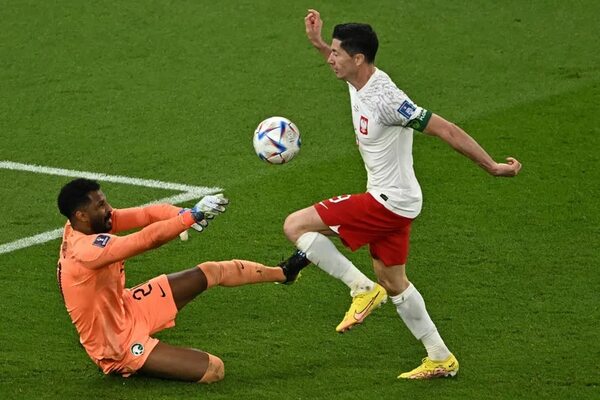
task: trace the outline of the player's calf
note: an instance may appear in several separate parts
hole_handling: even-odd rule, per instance
[[[230,260],[232,261],[208,262],[203,263],[197,266],[205,273],[208,288],[219,285],[220,286],[232,287],[255,283],[268,282],[283,282],[287,280],[281,267],[268,267],[262,264],[245,260]]]

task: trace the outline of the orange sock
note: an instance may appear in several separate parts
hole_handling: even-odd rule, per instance
[[[262,264],[245,260],[230,260],[232,261],[209,262],[205,262],[197,266],[204,272],[207,279],[207,289],[217,285],[231,287],[264,282],[282,282],[286,279],[280,267],[268,267]]]

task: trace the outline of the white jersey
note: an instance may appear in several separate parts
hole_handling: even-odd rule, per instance
[[[358,91],[349,83],[353,122],[357,142],[368,176],[367,191],[389,210],[404,217],[414,218],[420,213],[422,205],[422,192],[413,169],[412,145],[413,141],[413,129],[423,130],[432,114],[413,103],[407,95],[399,89],[385,72],[377,68],[364,87]]]

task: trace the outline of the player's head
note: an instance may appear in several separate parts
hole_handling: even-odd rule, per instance
[[[346,23],[334,26],[333,37],[331,45],[331,52],[329,56],[328,61],[337,77],[350,82],[361,70],[372,67],[378,47],[378,41],[377,36],[370,25],[358,23]]]
[[[378,39],[376,34],[370,25],[361,23],[345,23],[334,26],[332,38],[340,41],[340,47],[351,56],[362,54],[366,62],[370,64],[374,63],[376,54],[378,49]]]
[[[62,187],[57,200],[59,211],[70,220],[73,227],[78,230],[87,231],[90,233],[105,233],[110,231],[112,227],[112,222],[111,218],[112,208],[108,203],[105,196],[100,189],[100,185],[95,181],[83,178],[79,178],[71,181]]]

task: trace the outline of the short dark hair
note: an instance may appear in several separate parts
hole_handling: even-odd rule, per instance
[[[89,204],[91,201],[89,193],[100,190],[100,186],[96,181],[83,178],[79,178],[71,181],[63,186],[58,196],[57,203],[61,214],[70,219],[77,210]]]
[[[349,54],[353,56],[359,53],[364,54],[366,61],[370,64],[374,62],[378,47],[378,39],[376,34],[370,25],[361,23],[344,23],[335,26],[333,32],[333,39],[337,39],[341,41],[341,47]]]

